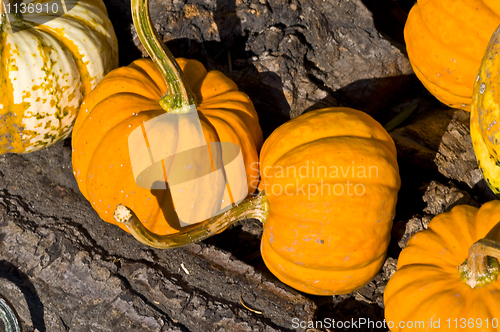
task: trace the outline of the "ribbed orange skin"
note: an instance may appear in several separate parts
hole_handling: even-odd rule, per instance
[[[390,331],[498,331],[500,316],[500,281],[495,281],[484,287],[473,289],[468,285],[460,281],[457,268],[467,259],[469,249],[473,243],[486,236],[499,242],[498,224],[500,220],[500,201],[492,201],[485,204],[479,209],[469,206],[456,206],[450,212],[441,214],[432,219],[427,229],[418,233],[411,238],[407,246],[399,256],[397,270],[389,281],[384,293],[385,317],[387,322],[393,322],[394,327]],[[423,328],[398,328],[399,322],[420,321],[424,322]],[[435,322],[440,320],[440,328],[429,328],[431,318]],[[470,327],[466,324],[462,328],[462,317],[468,322],[471,318],[474,322]],[[498,324],[496,328],[492,327],[492,321],[495,317]],[[482,321],[482,326],[478,327],[478,321]],[[487,329],[486,318],[489,323]]]
[[[500,23],[500,2],[496,0],[418,0],[417,4],[411,9],[405,26],[404,35],[409,59],[415,73],[422,83],[435,97],[448,106],[469,111],[470,107],[474,83],[482,58],[492,34]]]
[[[327,108],[306,113],[286,123],[274,131],[264,144],[260,156],[262,181],[258,189],[264,190],[270,205],[270,213],[265,223],[261,245],[261,254],[268,269],[283,282],[294,288],[307,293],[319,295],[345,294],[362,287],[377,273],[383,264],[390,239],[390,235],[400,181],[394,142],[381,125],[365,113],[347,108]],[[318,185],[318,193],[314,194],[314,184]],[[365,178],[359,171],[365,168]],[[357,192],[353,191],[355,185],[359,185]],[[351,170],[354,164],[355,170],[354,177]],[[348,188],[347,180],[351,185],[351,193]],[[370,178],[368,170],[373,166]],[[335,166],[339,172],[335,177]],[[327,167],[327,175],[322,167]],[[375,177],[375,167],[379,171]],[[323,193],[319,190],[323,184]],[[340,186],[344,188],[341,195]],[[365,189],[362,195],[361,186]]]
[[[120,203],[131,208],[150,231],[160,234],[170,234],[178,231],[168,222],[168,215],[176,213],[167,207],[167,191],[155,190],[155,196],[150,190],[141,188],[136,185],[131,168],[128,146],[128,135],[140,124],[164,113],[158,103],[160,98],[168,91],[163,78],[153,62],[147,58],[134,61],[129,66],[119,68],[109,73],[84,100],[73,130],[72,142],[74,151],[72,159],[74,172],[78,185],[82,193],[90,202],[101,218],[107,222],[117,224],[113,218],[114,209]],[[218,71],[207,71],[199,61],[179,58],[177,61],[184,73],[187,83],[197,96],[199,113],[205,137],[207,142],[223,141],[236,143],[240,146],[245,164],[248,182],[249,194],[257,189],[249,184],[258,177],[257,167],[251,165],[258,162],[258,152],[262,144],[262,133],[254,107],[247,95],[239,91],[235,83]],[[152,138],[148,134],[148,138],[161,140],[169,136]],[[126,226],[118,225],[126,230]]]

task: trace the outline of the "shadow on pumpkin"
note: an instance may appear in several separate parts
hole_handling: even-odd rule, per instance
[[[19,290],[23,295],[27,304],[31,320],[32,326],[40,332],[46,332],[46,328],[44,318],[44,306],[39,297],[35,287],[31,282],[28,276],[18,270],[18,268],[11,263],[1,260],[0,263],[0,279],[5,279],[17,286]],[[15,307],[20,304],[14,304],[12,308],[19,309]],[[22,326],[21,320],[17,317],[20,325]],[[6,302],[10,299],[5,298]]]
[[[169,226],[178,231],[186,229],[187,228],[180,225],[179,219],[175,210],[171,192],[169,187],[167,184],[166,189],[151,189],[152,195],[157,199],[157,203],[160,207],[165,219],[169,225]],[[157,184],[161,181],[156,181],[153,185],[153,187],[160,187],[165,182],[161,182],[161,185]]]

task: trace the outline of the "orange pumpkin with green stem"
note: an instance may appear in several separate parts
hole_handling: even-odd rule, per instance
[[[391,331],[430,331],[434,329],[441,331],[498,331],[500,312],[500,282],[498,281],[500,252],[500,201],[491,201],[478,208],[467,206],[456,206],[449,212],[441,214],[433,218],[426,229],[414,235],[399,257],[397,270],[388,283],[384,293],[385,317]],[[417,322],[421,322],[420,328],[399,326],[399,322]],[[431,321],[440,323],[439,329],[431,325]]]
[[[248,181],[239,184],[248,188],[249,194],[257,189],[250,182],[258,176],[258,170],[250,166],[257,161],[262,141],[262,134],[254,107],[247,95],[239,91],[235,83],[218,71],[207,71],[198,61],[181,59],[175,60],[159,40],[151,26],[147,9],[147,1],[135,0],[132,4],[134,20],[141,40],[154,61],[142,59],[135,61],[129,66],[117,69],[108,74],[84,101],[81,111],[76,121],[72,141],[74,151],[72,159],[75,177],[82,193],[87,198],[103,220],[117,225],[112,213],[120,202],[133,209],[149,231],[159,234],[171,234],[180,231],[174,223],[175,215],[167,190],[152,190],[138,187],[133,175],[129,153],[128,135],[141,124],[166,113],[184,112],[196,103],[206,142],[226,141],[238,144],[242,150]],[[169,143],[176,141],[175,131],[184,129],[172,127],[148,136],[150,140]]]

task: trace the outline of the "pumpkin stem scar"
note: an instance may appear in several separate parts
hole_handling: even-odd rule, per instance
[[[7,302],[2,298],[0,296],[0,317],[3,322],[5,329],[6,332],[21,332],[17,318],[14,312]]]
[[[499,273],[499,264],[498,259],[500,259],[500,243],[490,239],[483,238],[473,244],[469,250],[468,257],[459,267],[460,278],[462,282],[467,283],[472,289],[485,286],[492,282],[496,281]]]
[[[163,110],[174,113],[181,111],[186,111],[190,105],[197,105],[196,97],[187,84],[183,72],[173,56],[166,46],[159,37],[157,32],[152,25],[149,13],[148,0],[131,0],[131,8],[134,25],[136,28],[140,41],[161,73],[167,86],[167,94],[162,97],[159,103]]]
[[[223,213],[213,217],[195,225],[185,227],[185,229],[175,233],[164,235],[159,235],[152,232],[147,229],[131,209],[121,204],[116,207],[114,214],[114,219],[121,224],[125,224],[129,231],[135,239],[142,243],[155,248],[164,249],[174,248],[201,241],[209,237],[218,233],[240,220],[253,218],[265,222],[269,213],[269,203],[264,191],[258,195],[244,200]]]

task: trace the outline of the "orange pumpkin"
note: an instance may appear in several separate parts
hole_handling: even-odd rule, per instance
[[[422,83],[435,97],[448,106],[465,110],[470,110],[473,87],[482,58],[491,36],[500,23],[500,2],[495,0],[419,0],[410,11],[405,27],[404,34],[409,59],[415,73]]]
[[[130,144],[127,139],[130,133],[146,122],[168,112],[185,112],[198,99],[197,108],[206,143],[222,141],[237,144],[241,149],[248,181],[237,185],[248,187],[249,194],[255,191],[254,179],[258,177],[258,169],[251,166],[256,163],[262,142],[262,133],[254,107],[247,95],[239,91],[235,83],[218,71],[207,72],[201,63],[195,60],[174,59],[166,48],[162,49],[161,44],[151,26],[146,1],[132,0],[132,8],[139,35],[155,62],[143,59],[138,60],[126,67],[118,68],[107,75],[84,101],[73,131],[73,169],[79,188],[103,220],[118,225],[128,231],[127,227],[114,219],[113,214],[117,205],[123,204],[133,209],[148,231],[154,234],[170,234],[179,232],[180,227],[169,190],[144,189],[138,186],[134,177],[129,152]],[[148,134],[149,141],[177,144],[177,133],[190,130],[179,123],[179,127],[166,127]],[[201,193],[200,200],[204,200],[207,194]]]
[[[400,182],[394,142],[381,125],[364,112],[346,108],[327,108],[306,113],[286,123],[274,131],[264,144],[260,156],[261,183],[258,187],[264,191],[269,203],[269,215],[265,223],[261,246],[261,254],[268,269],[283,282],[303,292],[321,295],[327,295],[348,293],[361,287],[376,275],[383,264],[390,239],[390,234]]]
[[[438,215],[431,220],[427,229],[416,234],[411,238],[406,247],[399,256],[397,270],[388,283],[384,293],[385,313],[386,322],[391,331],[498,331],[500,310],[500,283],[497,279],[499,273],[500,243],[500,201],[492,201],[485,204],[480,209],[470,206],[456,206],[449,212]]]

